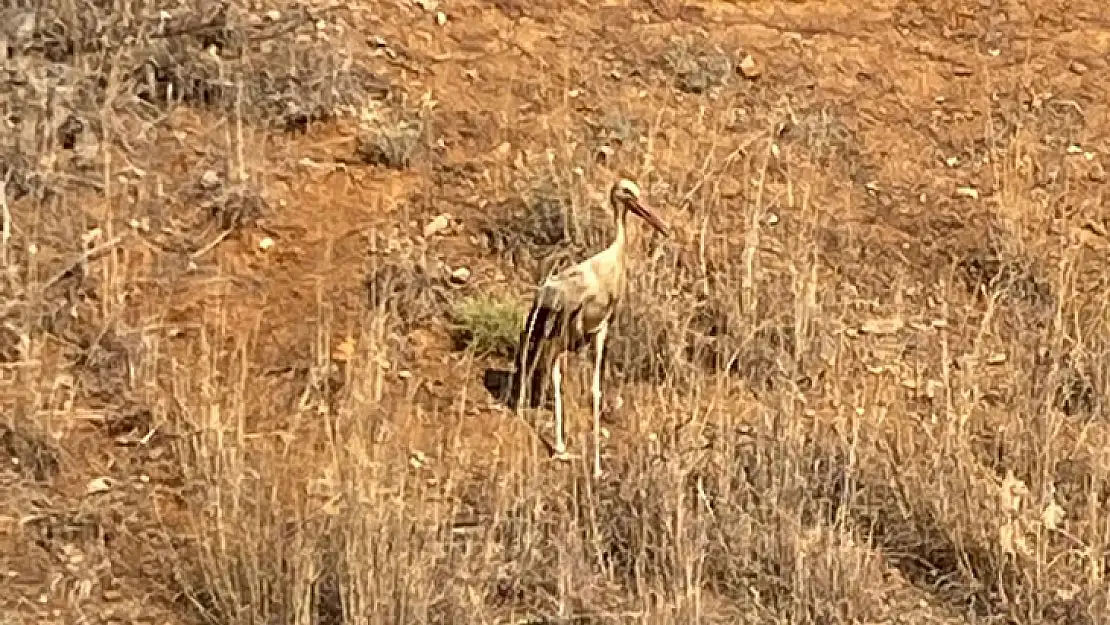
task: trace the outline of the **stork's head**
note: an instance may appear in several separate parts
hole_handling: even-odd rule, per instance
[[[619,179],[611,189],[610,199],[619,216],[625,211],[629,211],[645,220],[656,230],[665,236],[669,236],[667,227],[656,215],[640,198],[640,190],[637,184],[628,179]]]

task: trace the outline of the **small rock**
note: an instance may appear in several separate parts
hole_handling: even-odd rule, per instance
[[[987,360],[987,363],[992,365],[1005,363],[1007,361],[1007,357],[1005,353],[998,352],[1000,353],[994,353],[989,356]]]
[[[274,240],[270,237],[265,237],[259,241],[259,246],[260,250],[265,251],[271,248],[274,244]]]
[[[206,190],[212,190],[218,188],[221,182],[219,174],[213,170],[206,170],[202,176],[200,182],[202,188]]]
[[[953,68],[953,72],[955,76],[960,77],[966,77],[971,76],[973,72],[971,68],[966,66],[958,65]]]
[[[779,221],[779,217],[773,213],[768,216],[766,221],[768,225],[775,226]]]
[[[960,187],[956,190],[958,195],[972,199],[978,199],[979,195],[978,191],[972,187]]]
[[[275,22],[281,19],[281,11],[274,9],[267,12],[266,16],[270,21]]]
[[[758,78],[762,73],[760,68],[751,54],[746,54],[740,62],[738,67],[741,73],[745,78],[752,79]]]
[[[471,271],[465,267],[459,267],[452,271],[450,275],[450,281],[455,284],[460,285],[467,283],[471,276]]]
[[[107,477],[98,477],[89,481],[86,487],[86,493],[90,495],[110,491],[113,487],[113,481]]]
[[[447,17],[445,13],[441,11],[438,11],[435,16],[436,23],[440,26],[445,25],[447,21]]]
[[[451,223],[450,216],[447,214],[441,214],[428,223],[423,229],[423,233],[426,238],[431,237],[437,234],[445,231],[450,227]]]
[[[418,5],[424,10],[428,12],[432,12],[436,11],[439,5],[438,0],[415,0],[415,3]]]
[[[118,601],[122,598],[122,594],[117,590],[109,589],[103,591],[102,596],[104,601],[109,602],[113,602]]]
[[[1086,73],[1089,69],[1087,65],[1077,60],[1074,60],[1069,63],[1069,70],[1078,75],[1082,75]]]

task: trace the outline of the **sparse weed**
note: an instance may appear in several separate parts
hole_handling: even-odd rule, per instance
[[[1107,612],[1110,354],[1107,215],[1102,203],[1105,76],[1083,61],[1026,49],[1027,64],[1007,60],[1021,40],[1064,36],[1038,0],[1008,7],[1003,22],[985,2],[954,13],[922,3],[841,28],[839,11],[800,5],[778,11],[792,26],[719,28],[736,8],[644,4],[615,20],[612,6],[567,11],[560,3],[494,2],[514,27],[508,40],[454,3],[360,3],[58,1],[9,3],[0,32],[0,295],[0,558],[4,577],[0,611],[22,621],[335,625],[375,623],[785,623],[1099,624]],[[602,478],[581,462],[547,463],[541,443],[547,410],[528,415],[538,433],[478,390],[473,365],[511,362],[525,310],[510,297],[609,243],[614,228],[603,193],[615,176],[634,176],[672,227],[668,241],[632,225],[627,286],[607,345]],[[590,446],[589,352],[565,372],[566,427],[572,455]],[[758,77],[736,78],[737,49],[758,56]],[[451,228],[420,238],[420,224],[447,212]],[[462,288],[448,277],[462,260],[475,276]],[[1098,14],[1094,0],[1074,0],[1074,13]]]
[[[457,347],[470,349],[480,356],[499,356],[510,359],[515,352],[522,325],[523,313],[520,307],[510,302],[483,296],[468,298],[456,306],[452,314],[453,330]]]
[[[407,109],[402,103],[398,108],[377,108],[364,110],[357,138],[355,151],[360,160],[368,164],[399,170],[408,168],[413,164],[413,160],[424,150],[427,133],[427,111],[419,113]]]
[[[672,40],[670,47],[662,54],[662,63],[674,77],[676,87],[682,91],[695,94],[700,94],[708,91],[712,88],[726,85],[734,71],[734,60],[719,49],[706,49],[703,42],[680,38]]]

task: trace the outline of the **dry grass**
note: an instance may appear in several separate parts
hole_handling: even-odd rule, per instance
[[[1077,13],[1061,28],[1045,3],[1013,4],[1002,22],[992,7],[919,4],[850,19],[837,4],[796,3],[775,10],[776,25],[752,26],[770,5],[627,8],[637,19],[555,2],[440,2],[446,22],[410,3],[357,5],[117,2],[6,11],[0,105],[10,130],[0,140],[0,396],[6,416],[0,422],[0,608],[20,622],[291,624],[418,623],[1101,623],[1110,604],[1106,580],[1110,367],[1107,213],[1101,201],[1109,126],[1097,28]],[[552,464],[533,430],[480,388],[480,368],[508,365],[527,293],[543,275],[603,246],[614,230],[603,196],[616,175],[634,176],[675,233],[666,241],[634,222],[631,284],[608,347],[606,429],[602,478],[591,478],[588,458]],[[577,359],[566,388],[571,451],[589,450],[587,358]],[[448,230],[423,232],[432,216],[453,214]],[[1052,53],[1022,51],[1032,32]],[[747,53],[759,64],[757,75],[736,71]],[[472,272],[464,285],[448,279],[460,265]],[[531,419],[546,437],[547,411]]]

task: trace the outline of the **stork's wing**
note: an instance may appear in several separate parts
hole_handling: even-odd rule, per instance
[[[554,275],[548,277],[539,287],[536,294],[535,305],[564,312],[568,312],[579,306],[588,295],[596,279],[591,279],[592,274],[587,266],[577,265],[568,268]]]

